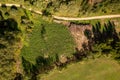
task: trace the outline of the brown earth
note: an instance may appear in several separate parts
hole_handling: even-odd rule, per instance
[[[91,3],[92,5],[96,3],[102,2],[104,0],[90,0],[88,1],[90,5]]]
[[[92,38],[94,37],[92,31],[92,25],[90,24],[84,24],[80,23],[82,24],[71,23],[66,21],[62,21],[64,22],[60,22],[63,24],[68,27],[68,28],[71,33],[71,34],[73,37],[76,43],[76,48],[79,50],[85,50],[85,47],[88,51],[90,48],[91,43],[90,43]],[[112,22],[114,22],[116,30],[117,33],[120,34],[120,25],[119,27],[120,23],[118,20],[112,20]],[[90,32],[88,34],[92,35],[91,36],[89,39],[85,33],[86,31]]]
[[[90,24],[78,24],[67,22],[62,22],[62,24],[63,24],[68,27],[68,28],[71,33],[71,34],[73,37],[76,43],[76,48],[79,50],[84,50],[84,48],[85,46],[88,50],[89,48],[88,47],[89,43],[89,39],[88,38],[85,34],[86,31],[89,31],[92,35],[92,25]]]
[[[70,23],[69,29],[72,35],[73,36],[76,43],[76,48],[79,50],[84,49],[84,45],[85,46],[87,47],[88,50],[88,47],[87,46],[88,46],[88,42],[89,40],[85,34],[85,32],[86,30],[91,32],[92,34],[92,25],[88,24],[77,24],[77,25],[72,23],[71,25]]]

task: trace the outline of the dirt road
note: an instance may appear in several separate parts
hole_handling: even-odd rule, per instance
[[[64,17],[54,16],[53,15],[54,19],[63,20],[72,20],[77,21],[86,20],[90,20],[99,19],[112,18],[120,18],[120,14],[115,14],[117,15],[108,15],[98,16],[90,17],[80,18],[76,18]]]
[[[112,18],[120,18],[120,14],[116,14],[114,15],[109,15],[97,16],[91,17],[79,18],[75,18],[67,17],[63,17],[52,15],[54,19],[61,20],[65,21],[63,20],[71,21],[69,20],[76,21],[89,20],[101,19]],[[5,4],[5,5],[10,7],[14,5],[14,6],[19,7],[25,9],[26,9],[37,14],[40,14],[41,16],[42,12],[41,11],[33,10],[30,8],[29,9],[22,5],[18,4]],[[2,6],[1,2],[0,5],[1,6]]]

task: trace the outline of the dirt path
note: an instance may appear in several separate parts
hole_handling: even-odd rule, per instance
[[[120,14],[115,14],[117,15],[109,15],[97,16],[91,17],[79,18],[74,18],[64,17],[54,16],[53,15],[54,19],[63,20],[75,20],[73,21],[77,20],[76,21],[80,20],[78,21],[85,20],[90,20],[99,19],[112,18],[120,18]]]
[[[67,17],[63,17],[52,15],[54,19],[61,20],[65,21],[64,20],[70,21],[71,20],[76,21],[89,20],[101,19],[110,18],[120,18],[120,14],[116,14],[114,15],[110,15],[96,16],[92,17],[78,18],[73,18]],[[14,5],[14,6],[19,7],[25,9],[26,9],[37,14],[40,14],[41,16],[42,12],[36,10],[32,10],[30,7],[29,9],[22,5],[18,4],[5,4],[5,5],[10,7]],[[1,2],[0,5],[1,6],[2,6]]]

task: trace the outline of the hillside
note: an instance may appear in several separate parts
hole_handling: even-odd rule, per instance
[[[0,80],[81,80],[79,79],[86,80],[116,80],[120,79],[118,71],[120,70],[120,41],[120,0],[63,0],[1,0],[0,3]]]

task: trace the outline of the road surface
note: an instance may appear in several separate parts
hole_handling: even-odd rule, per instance
[[[77,21],[90,20],[100,19],[113,18],[120,18],[120,14],[116,14],[114,15],[109,15],[97,16],[91,17],[79,18],[75,18],[67,17],[63,17],[52,15],[53,18],[57,20],[61,20],[65,21],[63,20],[72,21]],[[30,8],[29,9],[22,5],[18,4],[7,4],[9,3],[5,4],[5,5],[10,7],[14,5],[14,6],[19,7],[25,9],[26,9],[37,14],[40,14],[41,16],[42,12],[41,11],[33,10]],[[0,5],[1,6],[2,6],[1,2]]]

